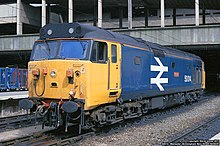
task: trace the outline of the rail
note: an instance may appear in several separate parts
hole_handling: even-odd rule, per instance
[[[195,133],[201,130],[201,129],[206,127],[213,122],[219,119],[220,119],[220,114],[217,114],[217,115],[213,117],[199,125],[188,131],[172,139],[172,140],[165,144],[164,145],[174,144],[180,142],[182,143],[180,144],[184,144],[185,141],[183,141],[187,139],[187,137],[191,136]]]
[[[31,135],[5,141],[0,143],[0,145],[7,145],[7,146],[20,144],[23,145],[37,145],[52,146],[57,145],[61,146],[66,145],[72,145],[76,142],[82,140],[82,139],[95,134],[94,132],[89,132],[79,135],[73,136],[72,133],[63,133],[56,129],[54,130],[49,130],[45,132],[35,133]]]
[[[35,114],[24,114],[26,115],[21,115],[6,117],[0,118],[0,132],[3,132],[7,130],[14,129],[12,130],[24,127],[33,126],[35,125]],[[42,122],[42,118],[41,117],[37,117],[38,124],[40,124]]]

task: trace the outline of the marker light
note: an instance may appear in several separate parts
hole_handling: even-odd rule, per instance
[[[40,75],[40,71],[37,67],[37,69],[33,69],[32,72],[33,75],[38,76]]]
[[[47,32],[48,35],[52,35],[53,32],[50,28]]]
[[[73,69],[70,69],[66,70],[66,76],[69,77],[73,77]]]
[[[69,28],[68,32],[71,34],[73,34],[74,30],[74,28]]]
[[[43,68],[42,71],[44,75],[47,75],[47,68]]]
[[[55,71],[51,71],[50,76],[52,77],[56,77],[56,72]]]

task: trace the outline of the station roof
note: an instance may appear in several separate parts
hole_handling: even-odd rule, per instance
[[[165,7],[168,8],[194,8],[195,2],[195,0],[165,0]],[[133,6],[145,6],[149,8],[160,8],[160,0],[132,0]],[[218,0],[200,0],[200,8],[213,9],[220,9],[220,1]],[[127,0],[103,0],[103,7],[108,7],[123,6],[127,6]],[[75,7],[89,7],[94,6],[94,0],[74,0],[74,3]],[[63,6],[67,6],[68,0],[46,0],[48,4],[49,3],[58,4]],[[36,3],[40,4],[41,2],[41,0],[22,0],[22,2],[29,3]],[[9,3],[16,3],[16,0],[1,0],[0,4]]]

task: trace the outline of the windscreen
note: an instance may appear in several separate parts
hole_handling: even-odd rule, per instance
[[[30,61],[53,59],[80,59],[87,60],[89,57],[89,52],[90,48],[91,40],[53,40],[55,41],[36,42],[35,42],[32,53]]]
[[[63,58],[70,58],[70,59],[72,58],[85,59],[87,54],[88,49],[88,45],[89,45],[88,41],[76,41],[74,42],[62,42],[61,44],[60,51],[59,55],[61,55],[58,57]],[[73,51],[74,49],[74,53]]]

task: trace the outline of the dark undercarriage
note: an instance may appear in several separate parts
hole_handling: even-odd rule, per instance
[[[107,125],[111,125],[122,121],[127,119],[136,118],[148,113],[150,110],[157,109],[163,109],[177,105],[188,103],[191,103],[198,100],[203,94],[203,89],[193,91],[171,94],[163,96],[147,98],[140,98],[136,100],[132,100],[128,102],[124,102],[119,98],[116,103],[102,105],[92,110],[86,111],[83,110],[84,104],[84,100],[74,99],[64,102],[61,104],[58,102],[52,102],[48,105],[42,104],[42,101],[38,100],[38,106],[32,106],[36,109],[35,111],[36,115],[38,114],[43,117],[43,121],[42,128],[45,126],[56,127],[56,128],[60,127],[64,127],[65,131],[68,132],[68,127],[74,125],[79,128],[73,129],[80,134],[82,129],[88,130],[89,129],[96,129]],[[36,99],[35,102],[36,104]]]

